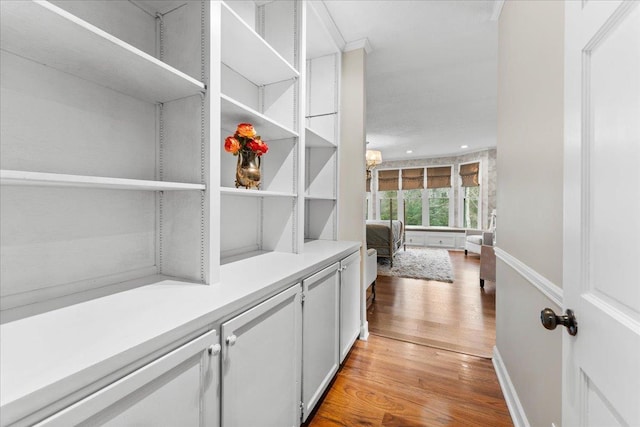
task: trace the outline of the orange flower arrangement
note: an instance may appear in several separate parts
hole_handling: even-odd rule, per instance
[[[239,151],[243,151],[247,152],[251,151],[255,152],[257,156],[260,156],[267,153],[268,149],[268,145],[257,135],[253,125],[248,123],[240,123],[237,127],[235,134],[226,138],[224,145],[225,151],[237,155]]]

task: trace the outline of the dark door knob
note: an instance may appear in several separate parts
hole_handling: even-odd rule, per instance
[[[575,316],[572,310],[568,309],[566,310],[565,315],[560,316],[556,315],[554,311],[550,308],[546,308],[540,312],[540,319],[542,324],[546,329],[551,330],[555,329],[559,325],[565,326],[568,330],[568,333],[573,336],[577,335],[578,328],[577,321]]]

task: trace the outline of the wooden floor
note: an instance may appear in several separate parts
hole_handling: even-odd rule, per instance
[[[333,426],[394,426],[403,427],[426,426],[513,426],[510,416],[490,360],[377,336],[371,335],[368,341],[357,341],[321,405],[308,425],[312,427]]]
[[[513,426],[490,358],[475,355],[490,356],[495,340],[495,284],[487,282],[484,290],[479,289],[478,277],[479,259],[473,255],[465,258],[463,252],[450,252],[454,268],[455,282],[451,284],[419,280],[378,277],[376,301],[369,311],[368,318],[371,335],[368,341],[357,341],[315,414],[306,424],[310,427],[333,426]]]
[[[376,300],[369,309],[367,316],[370,333],[424,345],[490,358],[495,344],[495,284],[487,281],[483,290],[479,285],[479,256],[470,254],[466,258],[463,251],[449,251],[454,271],[454,283],[450,283],[383,276],[378,276],[376,284]]]

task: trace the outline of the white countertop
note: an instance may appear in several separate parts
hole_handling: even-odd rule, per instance
[[[129,366],[133,369],[152,353],[175,345],[191,334],[214,328],[215,323],[276,293],[359,249],[359,242],[317,240],[305,243],[304,252],[300,254],[271,252],[221,266],[219,283],[205,285],[167,280],[0,325],[0,405],[4,415],[25,416],[86,386],[85,395],[100,387],[99,382],[108,376]]]

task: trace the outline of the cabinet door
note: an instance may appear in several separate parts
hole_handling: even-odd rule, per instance
[[[303,281],[304,302],[303,307],[303,339],[302,378],[303,392],[302,397],[303,405],[303,421],[305,421],[324,391],[331,381],[339,366],[339,263],[335,263]]]
[[[360,332],[360,254],[359,251],[341,261],[340,276],[340,363],[342,363]]]
[[[93,426],[122,426],[126,425],[145,426],[219,426],[219,358],[220,348],[216,331],[210,331],[154,361],[38,424],[42,426],[68,426],[72,425]]]
[[[251,309],[222,324],[223,350],[222,357],[222,425],[226,427],[234,426],[239,427],[251,426],[272,427],[299,426],[300,421],[301,371],[301,286],[297,284]]]

